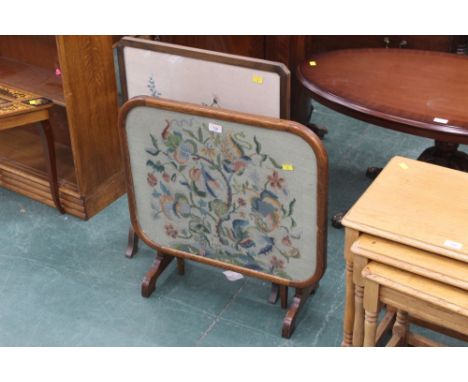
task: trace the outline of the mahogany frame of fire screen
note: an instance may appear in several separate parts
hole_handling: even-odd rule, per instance
[[[288,308],[288,287],[295,287],[295,295],[283,322],[282,335],[289,339],[294,329],[297,315],[307,299],[316,289],[326,267],[326,234],[328,163],[327,155],[321,140],[303,125],[290,121],[142,96],[127,101],[119,111],[119,128],[125,165],[130,216],[136,235],[157,252],[155,260],[142,282],[142,295],[148,298],[155,289],[158,277],[173,259],[177,258],[177,267],[180,274],[184,274],[184,259],[192,260],[272,282],[271,304],[280,297],[282,309]],[[289,140],[295,147],[284,147]],[[271,151],[276,147],[276,152],[272,156]]]

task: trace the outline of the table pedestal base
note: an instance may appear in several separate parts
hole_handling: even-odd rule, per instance
[[[468,172],[468,154],[458,150],[459,145],[455,143],[443,142],[439,141],[435,141],[435,145],[425,150],[417,159],[421,161],[438,165],[450,168],[461,171]]]

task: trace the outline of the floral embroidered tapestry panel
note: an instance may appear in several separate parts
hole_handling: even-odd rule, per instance
[[[312,149],[302,138],[290,133],[146,107],[137,107],[128,114],[126,125],[138,220],[142,230],[155,244],[251,269],[297,282],[306,280],[314,274],[316,266],[316,250],[317,218],[316,214],[317,170],[315,155]]]

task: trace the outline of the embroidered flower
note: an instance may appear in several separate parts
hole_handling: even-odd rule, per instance
[[[152,187],[156,186],[156,185],[158,181],[156,176],[152,173],[148,173],[147,177],[147,181],[150,186]]]
[[[274,188],[282,189],[284,181],[284,178],[281,178],[278,173],[277,171],[273,171],[273,174],[269,176],[268,177],[268,181],[271,187]]]
[[[166,183],[167,183],[171,180],[170,179],[169,173],[168,175],[165,171],[163,174],[163,178]]]
[[[284,261],[280,259],[279,260],[276,256],[272,256],[271,260],[270,258],[270,263],[273,269],[279,268],[280,269],[284,268]]]
[[[292,246],[292,243],[288,234],[287,236],[283,237],[282,242],[282,244],[288,247]]]
[[[233,171],[235,172],[239,172],[241,170],[245,169],[247,166],[247,162],[244,160],[238,160],[233,163]]]
[[[184,164],[188,162],[189,160],[191,155],[196,152],[196,147],[194,142],[187,140],[178,145],[175,150],[174,155],[174,159],[180,164]]]
[[[204,147],[199,150],[203,153],[202,154],[210,158],[214,158],[216,155],[216,149],[214,148],[208,147]]]
[[[200,178],[201,174],[201,170],[198,168],[192,168],[191,170],[190,168],[189,175],[190,179],[195,182]]]
[[[166,224],[164,227],[166,231],[166,235],[167,235],[175,239],[177,237],[178,233],[178,231],[174,228],[172,224]]]
[[[264,190],[260,195],[252,198],[251,201],[251,209],[256,226],[260,231],[265,233],[274,231],[279,225],[281,220],[281,208],[282,206],[276,195],[269,191]]]
[[[246,201],[242,198],[240,197],[239,196],[238,201],[239,206],[244,206],[246,205]]]
[[[295,258],[299,258],[301,257],[300,254],[299,250],[296,248],[292,248],[287,254],[288,257]]]

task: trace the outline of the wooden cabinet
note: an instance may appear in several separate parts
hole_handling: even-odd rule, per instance
[[[0,78],[4,83],[39,94],[53,100],[54,106],[51,110],[51,121],[55,134],[60,200],[67,213],[86,219],[94,215],[125,192],[123,168],[117,126],[118,107],[112,47],[113,40],[112,36],[0,36]],[[0,186],[7,188],[49,205],[53,206],[47,178],[42,148],[34,125],[21,128],[0,132]]]

